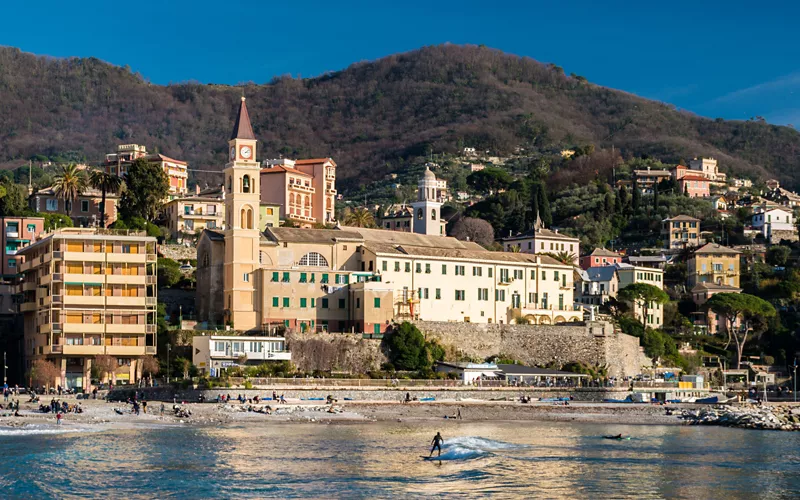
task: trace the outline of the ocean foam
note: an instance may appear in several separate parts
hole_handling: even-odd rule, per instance
[[[66,434],[71,433],[90,432],[90,429],[78,427],[64,426],[59,427],[52,425],[27,425],[22,427],[0,427],[0,437],[9,436],[47,435]]]
[[[491,455],[498,451],[520,449],[526,446],[474,436],[466,436],[464,437],[456,437],[445,441],[445,443],[442,448],[442,453],[440,457],[433,456],[434,458],[444,460],[470,460],[480,458]]]

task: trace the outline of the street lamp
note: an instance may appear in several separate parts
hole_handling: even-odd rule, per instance
[[[797,358],[795,358],[793,368],[794,372],[793,381],[794,391],[793,389],[794,397],[794,401],[796,404],[797,400],[797,368],[798,366],[797,362]]]
[[[170,362],[169,362],[171,346],[168,342],[166,345],[167,351],[167,382],[169,385],[170,381]]]

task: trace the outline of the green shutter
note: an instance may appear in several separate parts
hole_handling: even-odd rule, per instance
[[[322,298],[321,301],[321,307],[324,309],[328,309],[329,305],[328,298]]]
[[[286,308],[290,307],[290,299],[287,297],[283,297],[283,307]]]
[[[302,308],[306,308],[307,306],[307,299],[305,298],[300,298],[300,307]]]
[[[272,281],[274,282],[278,282],[279,280],[279,272],[273,272],[272,275]]]
[[[329,276],[327,273],[323,273],[322,276],[321,283],[323,284],[327,284],[329,281]]]
[[[275,307],[279,307],[279,297],[273,297],[272,300],[272,306]]]
[[[307,273],[300,273],[300,277],[299,282],[302,283],[306,283],[307,281]]]
[[[381,299],[379,297],[375,297],[374,300],[374,308],[380,308]]]
[[[311,307],[314,308],[316,307],[316,300],[315,298],[311,298]]]

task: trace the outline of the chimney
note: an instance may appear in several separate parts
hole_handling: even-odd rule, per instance
[[[195,194],[198,195],[199,195],[201,190],[200,187],[199,182],[195,187]]]

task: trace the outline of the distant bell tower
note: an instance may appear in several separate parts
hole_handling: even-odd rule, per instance
[[[438,200],[437,191],[438,193],[436,177],[427,166],[424,174],[418,185],[418,192],[417,201],[411,204],[414,212],[412,226],[414,233],[440,236],[444,236],[444,224],[441,218],[441,210],[442,204]]]
[[[256,140],[251,124],[244,97],[242,97],[232,134],[229,141],[229,160],[224,169],[225,197],[225,209],[224,304],[226,322],[232,322],[234,329],[245,331],[257,328],[254,301],[254,278],[253,273],[259,266],[258,261],[260,237],[259,227],[260,181],[260,163],[256,161]]]

